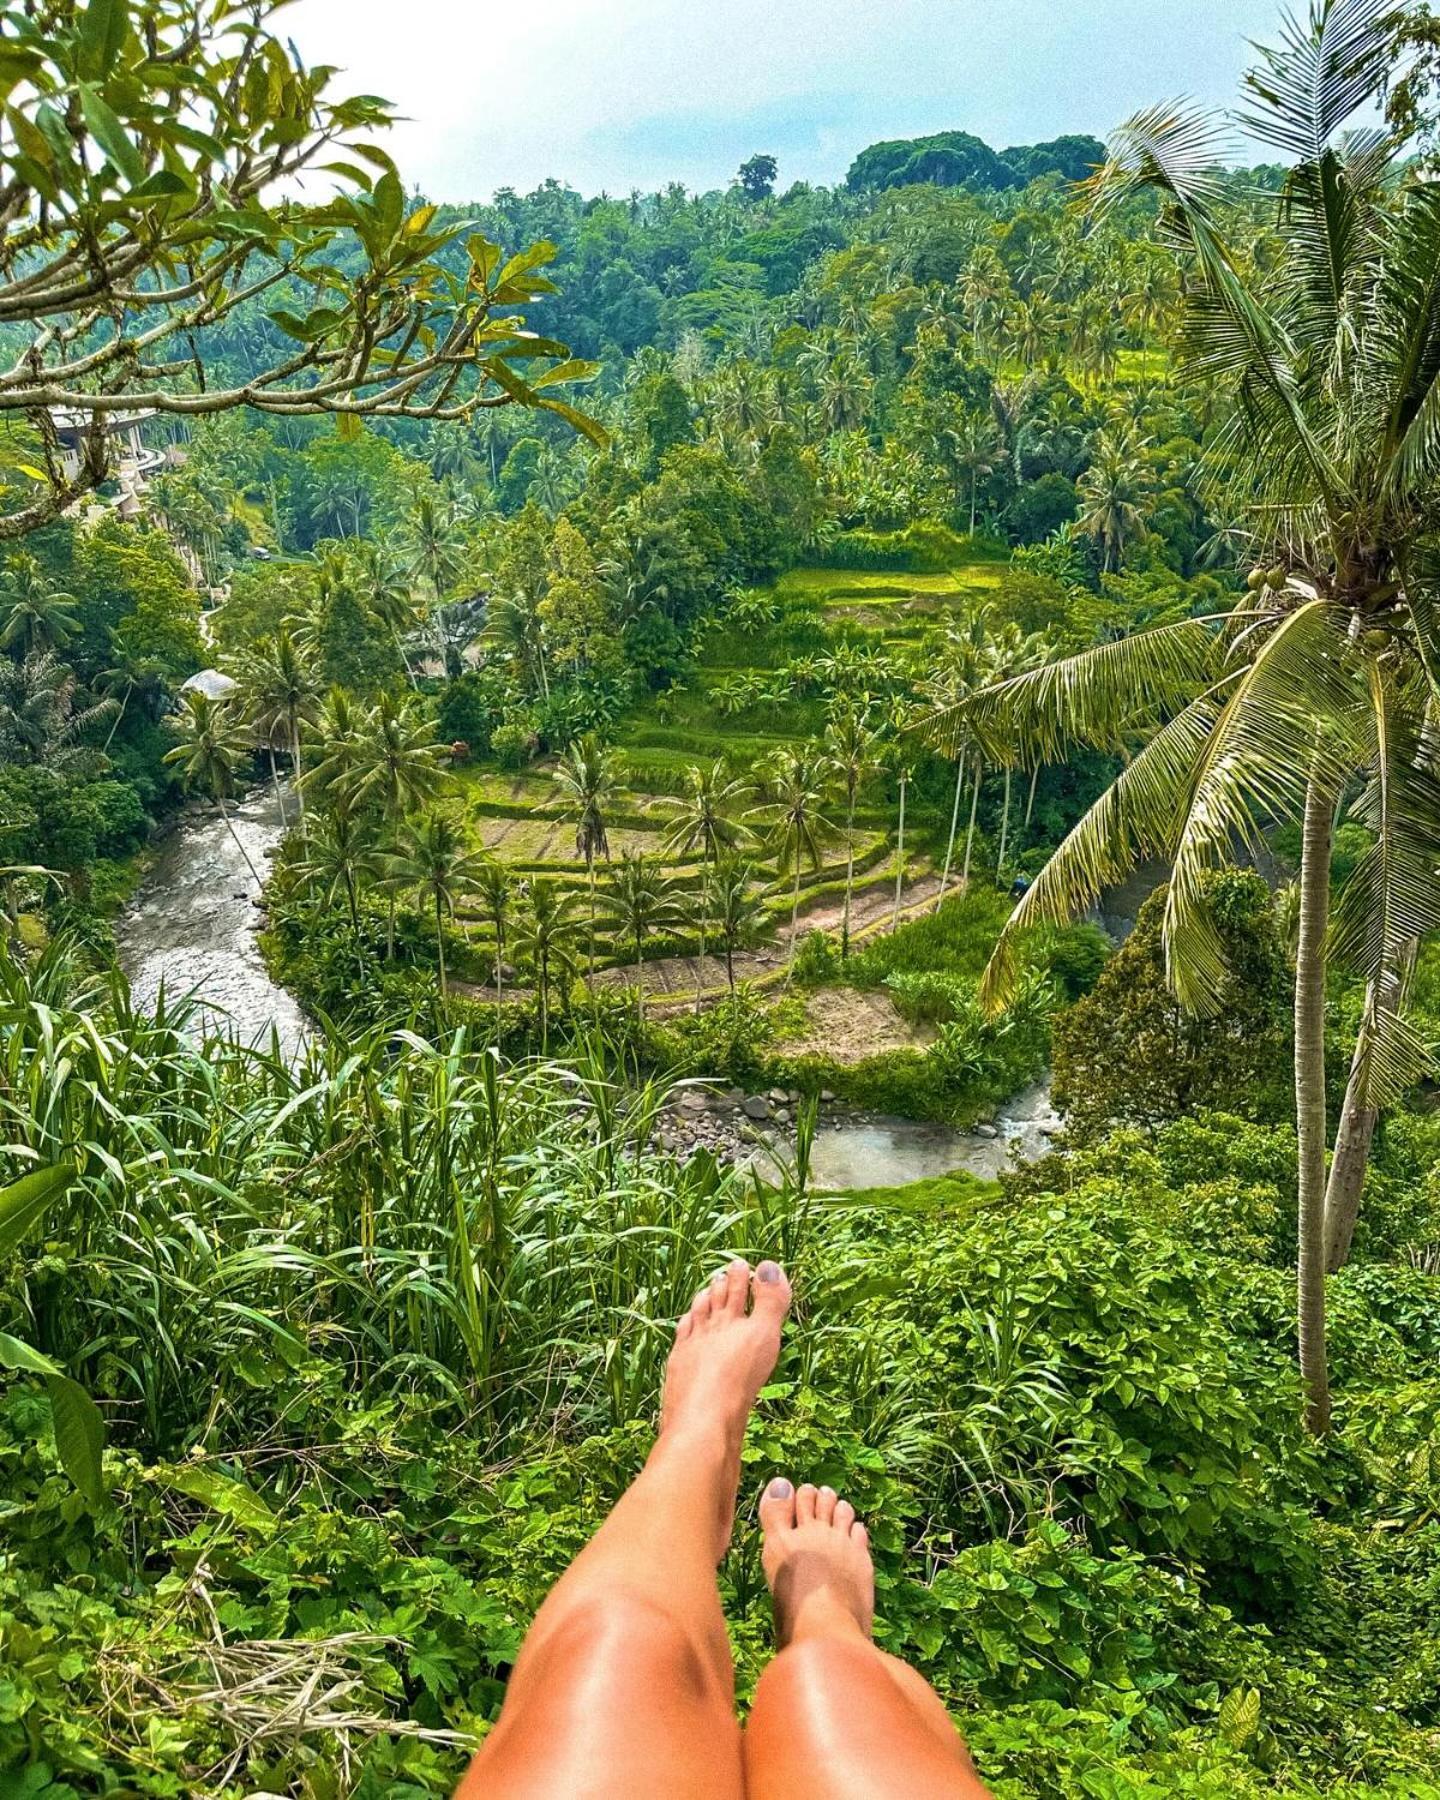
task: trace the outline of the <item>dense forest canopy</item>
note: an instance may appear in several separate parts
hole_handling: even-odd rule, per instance
[[[840,1484],[871,1522],[881,1578],[878,1640],[936,1684],[1001,1799],[1437,1795],[1440,1412],[1440,768],[1440,319],[1435,20],[1425,5],[1327,0],[1280,24],[1243,88],[1249,167],[1212,120],[1164,98],[1113,133],[996,150],[962,129],[868,146],[834,188],[798,183],[758,148],[724,187],[585,197],[560,181],[435,208],[388,161],[380,102],[343,100],[271,30],[268,1],[211,16],[177,0],[0,8],[5,247],[0,272],[0,900],[0,1791],[39,1800],[126,1795],[444,1796],[489,1725],[536,1605],[644,1455],[673,1319],[729,1253],[786,1262],[799,1315],[746,1446],[746,1480],[789,1471]],[[766,1617],[746,1518],[721,1574],[747,1704]],[[303,1042],[214,1015],[232,971],[305,1015]],[[183,915],[221,949],[142,983],[135,939]],[[855,1143],[942,1146],[943,1174],[859,1180]],[[339,156],[339,197],[302,208],[273,177]]]

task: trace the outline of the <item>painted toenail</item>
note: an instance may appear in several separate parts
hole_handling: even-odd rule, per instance
[[[781,1270],[778,1264],[772,1261],[764,1261],[758,1267],[756,1273],[759,1280],[763,1282],[772,1284],[778,1282],[781,1277]]]
[[[790,1498],[794,1492],[793,1486],[787,1478],[777,1477],[770,1482],[767,1489],[767,1498],[778,1501],[782,1501]]]

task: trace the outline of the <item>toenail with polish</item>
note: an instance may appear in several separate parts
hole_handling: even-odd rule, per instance
[[[787,1478],[777,1477],[770,1482],[767,1489],[767,1497],[773,1500],[784,1500],[790,1498],[794,1491],[792,1484]]]
[[[779,1281],[781,1274],[780,1266],[772,1261],[765,1261],[760,1264],[756,1272],[760,1281],[773,1284]]]

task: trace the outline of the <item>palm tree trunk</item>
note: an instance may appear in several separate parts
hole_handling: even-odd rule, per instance
[[[1007,763],[1004,772],[1004,791],[1001,832],[997,861],[997,881],[1003,886],[1003,875],[1008,843],[1010,809],[1011,805],[1012,772]]]
[[[798,907],[800,892],[801,865],[798,854],[796,858],[792,900],[792,912],[789,956],[786,979],[787,988],[792,978],[797,945],[798,921]]]
[[[974,538],[977,503],[978,471],[972,467],[969,516],[969,534],[972,539]]]
[[[732,999],[735,991],[735,980],[733,960],[733,941],[727,937],[725,947],[728,986]]]
[[[443,936],[443,913],[440,897],[438,892],[435,899],[435,918],[437,945],[437,956],[439,972],[439,991],[443,1002],[446,990],[446,971]]]
[[[301,784],[301,756],[298,717],[291,720],[291,745],[292,763],[302,834],[305,826],[305,801]]]
[[[957,777],[945,860],[935,908],[937,912],[944,899],[948,885],[957,831],[966,765],[966,758],[962,755],[957,762]]]
[[[280,816],[282,831],[288,829],[288,817],[284,801],[283,791],[279,782],[273,742],[267,745],[267,752],[273,788]]]
[[[639,1021],[643,1025],[645,1018],[645,994],[643,978],[643,953],[641,932],[637,930],[635,936],[635,963],[637,1002],[637,1013]]]
[[[709,854],[708,842],[702,857],[702,904],[701,908],[699,957],[697,965],[696,989],[694,1010],[697,1017],[701,1013],[704,970],[703,966],[708,942]]]
[[[962,890],[968,890],[972,859],[973,843],[976,825],[976,817],[983,773],[981,761],[977,755],[976,760],[961,882]]]
[[[1041,766],[1038,762],[1032,772],[1024,821],[1024,829],[1027,833],[1031,824]]]
[[[358,938],[359,932],[358,901],[353,872],[347,867],[345,874],[345,885],[349,911],[353,930]]]
[[[542,1055],[548,1052],[548,1021],[549,1017],[548,998],[548,956],[542,953],[539,962],[538,974],[542,1040]]]
[[[902,774],[899,785],[899,813],[897,837],[897,867],[894,906],[892,917],[892,931],[898,928],[904,876],[904,845],[905,805],[907,785],[906,779]]]
[[[1405,951],[1405,969],[1387,969],[1367,985],[1365,1003],[1336,1137],[1325,1201],[1326,1266],[1330,1273],[1337,1272],[1348,1260],[1375,1128],[1379,1117],[1379,1107],[1365,1104],[1363,1094],[1368,1037],[1381,1010],[1395,1007],[1418,947],[1412,942]]]
[[[1294,1063],[1298,1151],[1298,1250],[1297,1303],[1300,1371],[1305,1394],[1305,1423],[1314,1434],[1326,1434],[1330,1421],[1325,1312],[1325,1186],[1326,1122],[1325,1099],[1325,939],[1328,915],[1334,797],[1312,771],[1305,807],[1302,840],[1299,935],[1296,962]]]
[[[240,852],[257,886],[263,888],[264,882],[238,834],[223,797],[217,794],[215,797],[227,829]]]
[[[393,891],[387,896],[388,902],[386,952],[386,961],[390,962],[394,960],[396,917],[396,901]]]
[[[497,995],[497,1004],[503,1002],[503,927],[500,916],[497,912],[495,923],[496,928],[495,979]]]
[[[847,871],[842,926],[842,960],[848,959],[850,943],[850,930],[853,887],[854,859],[853,822],[855,807],[855,798],[853,792],[849,799],[846,828],[847,848]]]

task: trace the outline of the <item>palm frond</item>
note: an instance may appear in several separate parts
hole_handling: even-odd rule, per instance
[[[1137,726],[1152,726],[1185,706],[1223,673],[1227,642],[1212,620],[1190,619],[1133,634],[1015,676],[934,711],[913,727],[944,753],[954,757],[968,742],[976,742],[997,761],[1021,750],[1027,758],[1056,762],[1078,744],[1116,752]]]
[[[989,1012],[1000,1011],[1014,992],[1018,976],[1017,945],[1025,931],[1037,925],[1066,923],[1091,906],[1105,889],[1126,878],[1142,858],[1172,855],[1197,768],[1223,704],[1208,695],[1195,701],[1164,725],[1074,827],[1038,875],[1005,925],[981,981],[980,1000]]]
[[[1227,973],[1223,944],[1204,899],[1204,875],[1215,863],[1232,858],[1238,845],[1254,845],[1262,825],[1299,815],[1312,779],[1338,794],[1360,758],[1360,723],[1363,692],[1347,643],[1344,611],[1319,598],[1299,605],[1265,641],[1241,675],[1218,720],[1197,773],[1194,793],[1179,839],[1166,910],[1165,937],[1169,978],[1184,1006],[1202,1015],[1213,1009]]]
[[[1242,78],[1250,102],[1238,121],[1250,135],[1300,162],[1318,163],[1338,131],[1355,112],[1380,95],[1390,66],[1395,0],[1313,0],[1306,19],[1284,14],[1280,45],[1257,46],[1261,61]]]

